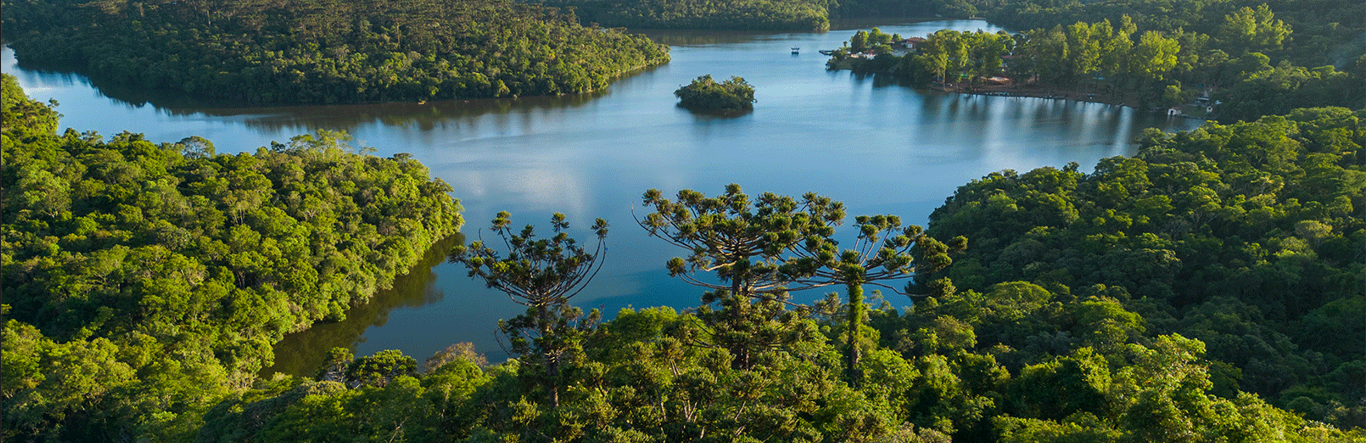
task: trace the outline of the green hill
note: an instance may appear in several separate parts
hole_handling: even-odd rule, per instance
[[[503,0],[337,1],[304,1],[200,0],[140,2],[73,0],[5,0],[4,33],[21,63],[71,68],[107,82],[181,91],[194,95],[267,103],[347,103],[570,94],[605,89],[613,78],[669,61],[667,48],[642,37],[616,31],[580,26],[573,14]]]

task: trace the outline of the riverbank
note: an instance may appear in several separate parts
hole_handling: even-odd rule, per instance
[[[1140,111],[1147,110],[1148,106],[1141,106],[1141,99],[1138,91],[1122,91],[1111,93],[1097,93],[1085,88],[1067,90],[1040,85],[1034,82],[1019,83],[1003,78],[998,78],[998,82],[987,82],[971,86],[960,83],[941,83],[934,81],[927,85],[911,84],[912,87],[939,92],[999,96],[1010,96],[1043,98],[1091,102],[1130,107]],[[832,59],[827,62],[827,69],[869,73],[869,71],[858,69],[863,64],[872,62],[872,59],[856,56],[850,56],[842,59]],[[885,75],[890,72],[880,72]]]
[[[1105,93],[1091,92],[1086,89],[1063,90],[1056,88],[1042,86],[1032,82],[1021,84],[1012,82],[1001,84],[991,84],[968,86],[957,84],[950,86],[932,84],[927,87],[931,90],[940,92],[981,95],[1044,98],[1099,103],[1133,108],[1140,111],[1149,111],[1150,106],[1140,106],[1141,102],[1138,92],[1134,91],[1123,91],[1115,93]]]
[[[1172,116],[1198,120],[1212,120],[1203,105],[1195,103],[1187,103],[1175,108],[1181,111],[1172,115],[1167,108],[1143,105],[1138,91],[1125,91],[1117,93],[1090,93],[1085,90],[1061,91],[1054,88],[1043,87],[1036,84],[1016,85],[1008,84],[991,84],[960,88],[956,86],[945,86],[933,84],[927,88],[932,91],[945,93],[996,96],[1026,97],[1098,103],[1132,108],[1140,112],[1151,113],[1155,115],[1165,114]]]

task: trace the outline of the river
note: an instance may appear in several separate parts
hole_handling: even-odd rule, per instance
[[[465,235],[475,239],[498,211],[511,211],[514,223],[545,225],[553,211],[567,214],[572,235],[588,239],[586,228],[598,216],[612,224],[604,270],[573,303],[584,308],[602,307],[609,316],[624,307],[670,306],[681,309],[697,305],[701,291],[667,276],[664,261],[683,252],[647,235],[634,222],[644,190],[658,188],[670,195],[686,187],[712,195],[737,182],[750,194],[768,191],[795,196],[812,190],[845,202],[851,214],[897,214],[918,225],[960,185],[994,171],[1078,163],[1088,172],[1100,158],[1134,153],[1133,137],[1149,126],[1171,131],[1192,129],[1198,122],[1152,115],[1117,106],[1035,98],[962,95],[918,91],[841,71],[826,71],[818,49],[836,49],[858,28],[818,33],[667,32],[649,35],[672,46],[672,63],[616,81],[608,91],[578,96],[365,105],[282,107],[242,107],[120,88],[92,86],[84,76],[20,69],[7,47],[0,61],[35,100],[59,100],[63,126],[110,135],[126,130],[145,133],[149,140],[173,142],[195,134],[210,139],[220,152],[250,151],[318,128],[345,130],[381,156],[409,152],[454,188],[465,209]],[[467,277],[464,268],[443,262],[440,250],[433,250],[425,261],[368,305],[351,309],[347,320],[292,334],[278,345],[275,371],[308,375],[330,347],[349,346],[359,355],[398,348],[420,361],[455,342],[471,341],[494,362],[506,357],[495,339],[496,320],[519,314],[519,306]],[[696,115],[677,107],[672,91],[705,73],[720,79],[741,75],[757,89],[754,112],[730,118]],[[999,31],[984,21],[958,20],[881,25],[883,32],[921,37],[939,29]],[[908,305],[910,300],[892,296],[894,306]],[[820,297],[815,292],[798,296],[803,301]]]

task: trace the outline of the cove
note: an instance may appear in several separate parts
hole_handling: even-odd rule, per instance
[[[918,91],[841,71],[827,71],[817,50],[837,48],[861,27],[821,33],[666,32],[649,34],[672,47],[672,63],[619,80],[608,91],[580,96],[339,106],[246,107],[99,85],[74,74],[22,69],[5,48],[2,63],[35,100],[58,99],[63,126],[109,135],[125,130],[144,133],[153,142],[173,142],[195,134],[211,140],[222,154],[249,150],[317,129],[347,130],[359,145],[374,147],[380,157],[409,152],[451,186],[465,208],[465,241],[490,235],[485,227],[498,211],[511,211],[514,223],[544,226],[554,211],[567,214],[572,235],[586,240],[593,218],[606,218],[612,225],[604,270],[573,303],[586,309],[602,308],[609,317],[624,307],[671,306],[679,310],[697,305],[702,291],[667,276],[663,263],[680,252],[636,227],[633,215],[644,216],[639,196],[654,187],[670,195],[685,187],[715,195],[729,183],[740,183],[748,194],[771,192],[792,195],[813,191],[846,203],[850,214],[896,214],[918,225],[960,185],[994,171],[1078,163],[1088,172],[1100,158],[1134,153],[1133,137],[1149,126],[1171,131],[1192,129],[1197,123],[1109,105],[1033,98],[962,95]],[[276,347],[276,371],[307,375],[331,346],[351,347],[359,356],[396,348],[420,361],[452,343],[470,340],[494,362],[506,358],[494,335],[497,320],[518,314],[520,306],[466,276],[464,268],[444,262],[442,254],[456,239],[429,250],[428,259],[369,304],[349,310],[347,320],[290,335]],[[698,116],[676,106],[673,91],[704,73],[720,79],[740,75],[757,89],[754,111],[734,118]],[[938,29],[999,31],[984,21],[958,20],[882,25],[883,32],[921,37]],[[824,295],[815,291],[795,294],[797,301],[811,301]],[[888,297],[895,306],[909,305],[907,298]]]

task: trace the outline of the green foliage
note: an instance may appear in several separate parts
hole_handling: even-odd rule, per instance
[[[829,28],[828,9],[834,3],[827,0],[696,0],[674,1],[652,0],[538,0],[530,2],[563,8],[573,8],[583,23],[596,23],[603,26],[645,29],[699,29],[773,31],[824,31]]]
[[[1147,334],[1179,333],[1208,343],[1210,358],[1220,363],[1217,381],[1228,396],[1232,387],[1252,392],[1317,420],[1343,420],[1342,425],[1356,425],[1350,411],[1364,388],[1342,376],[1357,371],[1364,357],[1360,313],[1348,307],[1359,305],[1365,261],[1359,246],[1366,235],[1359,208],[1366,204],[1362,113],[1339,108],[1315,108],[1228,126],[1209,124],[1194,131],[1174,135],[1149,132],[1142,139],[1138,157],[1103,159],[1092,174],[1041,168],[1025,174],[997,173],[963,186],[931,218],[931,236],[967,235],[978,245],[959,262],[970,266],[948,271],[959,284],[968,292],[939,300],[935,309],[972,322],[1038,316],[1041,311],[1070,318],[1078,327],[1035,337],[974,324],[979,341],[1000,334],[1013,349],[1063,349],[1080,344],[1103,350]],[[1074,294],[1083,302],[1053,312],[1029,298],[997,293],[1002,286],[1020,279],[1044,287],[1086,288]],[[1007,301],[1026,317],[993,307],[987,300]],[[976,290],[992,292],[979,300]],[[1356,249],[1337,249],[1353,243]]]
[[[485,367],[469,346],[455,346],[434,356],[420,374],[413,359],[393,350],[355,359],[346,349],[335,348],[316,381],[280,376],[246,389],[217,395],[217,404],[202,404],[193,423],[164,419],[144,435],[205,442],[386,441],[821,441],[1060,441],[1358,441],[1363,434],[1309,421],[1226,384],[1239,377],[1236,367],[1206,357],[1206,342],[1166,332],[1176,320],[1154,306],[1154,298],[1134,298],[1124,286],[1089,285],[1075,292],[1057,282],[1002,281],[980,291],[944,284],[903,314],[884,301],[860,326],[862,383],[850,383],[841,351],[853,306],[833,297],[811,309],[788,310],[775,301],[782,284],[819,283],[792,247],[828,239],[833,222],[842,218],[842,205],[811,193],[800,200],[765,193],[754,204],[733,185],[713,199],[685,189],[676,203],[651,190],[644,199],[657,210],[640,222],[655,235],[692,249],[697,267],[727,266],[724,292],[763,293],[771,283],[773,298],[726,297],[719,310],[625,309],[598,327],[572,328],[567,303],[558,303],[551,337],[573,346],[553,379],[542,370],[541,343],[523,358]],[[65,349],[29,326],[13,320],[4,332],[7,346],[41,351],[2,354],[7,370],[2,386],[82,402],[85,396],[111,397],[104,381],[131,377],[133,367],[109,355],[113,345],[100,338]],[[1090,207],[1061,205],[1042,192],[1088,193],[1094,183],[1073,167],[991,177],[993,187],[1025,179],[1036,195],[997,201],[1021,221],[1003,229],[1020,229],[1033,219],[1061,226],[1029,230],[1032,244],[1006,246],[1010,260],[1041,249],[1048,237],[1084,221]],[[535,255],[544,264],[571,257],[568,236],[538,240],[530,228],[514,235],[505,213],[495,220],[495,230],[507,234],[507,249],[528,262],[502,267],[507,258],[491,252],[472,269],[510,283],[518,275],[544,275],[527,266]],[[861,235],[843,255],[858,256],[882,239],[878,255],[862,255],[908,266],[897,252],[913,239],[931,244],[918,230],[903,231],[891,217],[859,217]],[[1179,178],[1165,163],[1112,161],[1105,171],[1119,178],[1109,193],[1162,187]],[[1198,335],[1223,327],[1247,328],[1264,319],[1223,299],[1212,299],[1203,312],[1185,314],[1186,330]],[[715,342],[721,334],[786,334],[780,344],[741,356]],[[1299,134],[1330,130],[1354,114],[1334,110],[1307,110],[1293,117],[1307,124]],[[1290,225],[1305,244],[1331,245],[1339,219]],[[1350,419],[1351,412],[1318,402],[1333,400],[1327,390],[1299,389],[1294,407],[1317,407]],[[1355,389],[1364,365],[1354,361],[1327,375],[1333,389]],[[1315,310],[1316,324],[1328,326],[1357,307],[1353,296]],[[40,368],[60,360],[91,363],[71,372],[71,381],[48,382]],[[723,263],[724,237],[761,246]],[[1180,211],[1184,200],[1149,198],[1148,215]],[[456,258],[470,262],[483,247],[472,245]],[[686,261],[671,260],[670,271],[689,276]],[[538,326],[533,308],[519,327],[524,330]],[[1019,212],[1029,208],[1052,208],[1036,218]],[[831,261],[832,248],[810,248]],[[1294,161],[1281,158],[1266,162],[1286,167]],[[1220,175],[1194,176],[1208,185]],[[923,253],[947,254],[947,245]]]
[[[175,90],[190,94],[266,103],[345,103],[572,94],[605,89],[613,78],[668,61],[667,49],[642,37],[609,30],[579,26],[574,14],[502,0],[458,1],[447,0],[342,2],[313,0],[270,3],[241,0],[194,0],[171,2],[136,3],[89,0],[5,0],[4,34],[21,60],[78,70],[112,83]]]
[[[58,119],[59,115],[54,109],[57,104],[55,100],[45,105],[29,99],[20,86],[14,76],[7,74],[0,74],[0,97],[4,97],[0,104],[0,132],[6,139],[5,146],[7,150],[11,143],[16,143],[18,140],[10,140],[9,137],[22,138],[53,133],[57,130]]]
[[[1005,73],[1018,85],[1033,83],[1048,89],[1069,88],[1080,94],[1110,94],[1110,100],[1136,104],[1140,107],[1180,105],[1196,97],[1210,98],[1214,108],[1207,116],[1224,122],[1251,121],[1263,116],[1285,114],[1296,108],[1335,106],[1358,108],[1366,101],[1366,88],[1361,87],[1366,71],[1366,45],[1358,38],[1366,29],[1362,21],[1338,21],[1334,18],[1366,15],[1366,5],[1338,0],[1322,2],[1172,2],[1164,0],[1113,0],[1059,4],[1020,0],[1002,1],[977,2],[978,6],[994,11],[987,15],[996,24],[1023,29],[1038,27],[1003,39],[980,32],[974,34],[943,30],[928,35],[918,54],[871,58],[834,57],[829,66],[898,77],[914,84],[925,84],[935,80],[971,88],[975,79]],[[850,39],[853,53],[872,47],[865,32]],[[1004,55],[1011,56],[1008,65],[1001,62]]]
[[[416,375],[417,363],[413,358],[402,355],[400,351],[386,350],[371,356],[356,359],[348,365],[345,374],[345,380],[350,386],[367,385],[383,387],[399,377]]]
[[[4,438],[109,442],[125,434],[170,441],[193,434],[204,411],[231,389],[249,386],[258,371],[273,361],[272,346],[286,334],[323,320],[344,318],[346,308],[364,302],[419,260],[427,246],[455,232],[461,221],[447,183],[430,179],[426,168],[406,156],[384,159],[354,153],[344,134],[322,131],[248,154],[214,154],[207,140],[186,139],[188,144],[153,144],[138,134],[121,133],[107,142],[94,132],[55,134],[56,113],[7,85],[1,188],[5,189],[0,228],[5,243],[0,262],[9,318],[3,355]]]
[[[1366,49],[1361,43],[1353,41],[1366,27],[1362,21],[1344,18],[1362,16],[1366,11],[1366,5],[1348,0],[1330,0],[1307,3],[1281,0],[1189,1],[1176,2],[1164,0],[1110,0],[1062,3],[1033,0],[1015,0],[1002,2],[973,0],[984,11],[987,19],[999,25],[1019,29],[1053,26],[1058,23],[1097,22],[1104,19],[1115,20],[1124,15],[1131,16],[1139,29],[1175,33],[1182,29],[1215,36],[1214,44],[1235,56],[1245,51],[1273,51],[1297,64],[1313,66],[1334,64],[1340,67],[1361,55]]]
[[[1215,95],[1225,103],[1219,107],[1220,120],[1230,122],[1242,120],[1252,121],[1263,115],[1288,113],[1297,108],[1331,105],[1336,106],[1359,106],[1366,97],[1366,88],[1362,87],[1362,76],[1339,71],[1330,65],[1312,69],[1282,63],[1274,68],[1259,70]]]
[[[658,190],[652,189],[643,194],[643,205],[655,210],[637,223],[650,234],[688,252],[689,256],[672,258],[666,265],[670,275],[707,289],[698,315],[709,329],[695,339],[704,345],[722,347],[729,351],[737,368],[749,369],[760,354],[806,339],[811,332],[802,326],[797,313],[786,309],[790,299],[788,291],[827,286],[835,282],[810,279],[824,263],[808,258],[801,263],[788,262],[799,258],[794,252],[808,240],[829,237],[844,218],[843,204],[810,192],[800,199],[769,193],[762,194],[754,201],[736,184],[730,184],[724,194],[708,199],[703,193],[687,189],[677,192],[677,200],[669,200]],[[698,276],[698,272],[715,272],[723,285]]]
[[[592,228],[599,242],[591,253],[564,232],[568,225],[563,214],[556,213],[552,216],[551,225],[555,235],[547,239],[536,239],[533,225],[528,225],[519,233],[513,233],[509,213],[505,211],[497,214],[490,228],[502,238],[507,253],[505,257],[481,241],[475,241],[468,246],[458,245],[451,251],[450,260],[465,265],[469,270],[469,276],[483,279],[489,287],[505,293],[516,303],[527,306],[527,312],[509,321],[499,320],[499,329],[509,338],[512,352],[527,359],[529,366],[543,368],[545,385],[552,405],[559,405],[561,367],[576,363],[580,353],[581,335],[593,329],[601,315],[596,309],[585,318],[580,309],[569,305],[570,299],[582,291],[601,267],[606,250],[605,239],[608,229],[606,221],[598,218]]]
[[[1278,20],[1274,19],[1274,15],[1267,4],[1262,4],[1255,9],[1244,7],[1226,16],[1225,23],[1218,28],[1217,33],[1221,42],[1227,49],[1251,52],[1280,49],[1284,40],[1291,32],[1291,27]]]
[[[924,235],[921,226],[912,225],[902,228],[900,218],[894,215],[856,216],[858,233],[851,247],[843,248],[826,232],[808,234],[800,248],[792,248],[798,258],[788,260],[787,267],[797,270],[803,276],[801,281],[822,284],[826,282],[845,284],[849,300],[844,328],[846,337],[846,367],[850,372],[850,381],[856,385],[862,380],[861,358],[864,346],[860,338],[867,309],[863,299],[863,285],[867,284],[897,291],[881,281],[905,278],[917,271],[932,272],[942,270],[953,262],[948,253],[950,246]],[[966,249],[966,239],[960,236],[953,240],[953,250]],[[915,264],[913,249],[922,254],[921,264]],[[912,292],[909,285],[904,294]]]
[[[680,106],[697,111],[715,111],[730,112],[751,110],[755,101],[754,94],[754,88],[741,77],[734,77],[718,83],[709,75],[704,75],[694,80],[688,85],[683,86],[674,92],[675,96],[680,99]]]
[[[461,342],[452,345],[428,358],[423,364],[421,369],[423,373],[430,374],[438,370],[445,365],[458,361],[466,361],[474,364],[480,367],[488,366],[488,361],[486,356],[477,352],[472,342]]]

